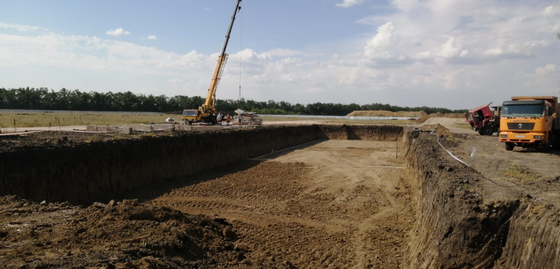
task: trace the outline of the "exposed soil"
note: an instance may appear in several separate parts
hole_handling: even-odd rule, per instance
[[[486,199],[502,199],[508,197],[522,197],[560,206],[560,151],[556,150],[546,153],[533,149],[528,149],[517,147],[512,151],[506,151],[504,144],[500,142],[496,134],[492,136],[483,136],[474,131],[465,128],[463,119],[441,118],[432,118],[425,122],[425,126],[443,126],[454,134],[451,140],[457,142],[448,150],[479,172],[487,179],[484,183],[484,193]]]
[[[192,176],[174,179],[167,184],[129,194],[140,201],[127,200],[81,207],[65,203],[37,203],[10,196],[0,197],[0,264],[7,268],[290,268],[401,268],[408,241],[416,217],[412,183],[415,175],[406,167],[401,145],[396,142],[345,140],[327,140],[272,154]],[[475,185],[486,200],[529,199],[560,205],[560,152],[545,153],[518,149],[508,153],[495,137],[482,136],[462,127],[458,121],[429,119],[423,129],[436,128],[437,133],[448,137],[442,145],[487,178]],[[11,137],[0,138],[0,150],[4,151],[62,146],[125,138],[112,135],[73,133],[48,133],[42,132],[17,138]],[[161,189],[170,190],[160,197]],[[456,169],[455,173],[464,173],[465,169]],[[442,158],[453,158],[445,153]]]
[[[264,157],[269,160],[250,169],[172,191],[168,194],[153,200],[148,203],[173,208],[189,214],[199,214],[224,217],[232,222],[239,236],[239,244],[252,251],[246,256],[268,266],[292,265],[298,268],[339,268],[343,267],[358,268],[399,268],[403,249],[414,218],[410,198],[410,188],[402,158],[396,158],[396,142],[329,140],[279,156],[273,155]]]
[[[410,188],[403,158],[397,158],[397,142],[327,140],[301,149],[275,153],[256,160],[248,160],[246,164],[235,164],[243,168],[239,172],[211,175],[206,173],[175,180],[172,192],[140,204],[130,200],[110,205],[97,203],[84,209],[66,204],[36,203],[5,196],[0,214],[1,239],[0,262],[11,268],[19,268],[25,265],[31,268],[52,267],[97,266],[129,268],[191,267],[210,268],[252,267],[257,268],[369,267],[398,268],[408,233],[413,223],[412,205],[409,198]],[[150,193],[139,191],[134,196],[143,199],[152,198]]]
[[[457,135],[457,139],[461,142],[455,148],[451,149],[456,155],[484,175],[487,180],[484,181],[484,192],[487,199],[502,199],[508,196],[521,196],[528,199],[542,201],[560,207],[560,151],[556,150],[546,153],[531,149],[516,148],[512,151],[506,151],[504,144],[500,143],[497,136],[483,136],[476,134],[473,130],[472,134]]]
[[[75,132],[65,131],[61,132],[55,131],[37,131],[35,132],[31,132],[19,135],[8,135],[0,136],[0,152],[8,152],[24,150],[31,150],[39,148],[51,148],[69,146],[87,143],[92,143],[120,139],[133,139],[134,136],[110,133],[97,133]]]
[[[82,208],[63,203],[59,204],[43,203],[39,204],[19,199],[15,197],[6,196],[0,199],[0,262],[3,268],[179,268],[212,268],[237,264],[244,260],[245,251],[237,248],[233,243],[237,235],[232,231],[232,227],[226,220],[200,216],[185,215],[177,211],[141,204],[133,200],[127,200],[117,203],[104,204],[98,203],[86,208]]]

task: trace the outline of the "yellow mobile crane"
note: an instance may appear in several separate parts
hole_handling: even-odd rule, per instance
[[[206,99],[204,104],[197,109],[183,109],[182,121],[190,125],[195,122],[201,122],[215,124],[217,123],[217,112],[215,104],[216,102],[216,92],[218,84],[227,61],[228,55],[226,51],[232,29],[237,13],[241,8],[240,4],[242,0],[237,0],[237,1],[231,20],[225,39],[221,52],[218,58],[217,64],[210,86],[208,90]]]

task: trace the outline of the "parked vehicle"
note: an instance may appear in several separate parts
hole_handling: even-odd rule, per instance
[[[500,133],[500,122],[501,106],[491,106],[488,104],[472,109],[465,113],[466,120],[470,125],[472,130],[476,131],[481,135],[487,135],[491,136],[495,133]]]
[[[558,117],[560,114],[560,107],[558,103],[558,97],[554,96],[513,96],[510,101],[504,101],[503,104],[501,123],[500,142],[505,143],[505,147],[508,151],[513,150],[515,146],[531,148],[539,148],[545,151],[549,151],[551,146],[560,147],[560,120]]]
[[[235,116],[233,122],[238,125],[262,125],[262,120],[258,115],[256,112],[242,112]]]

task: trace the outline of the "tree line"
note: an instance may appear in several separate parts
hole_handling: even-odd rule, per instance
[[[197,108],[204,103],[205,99],[199,96],[189,96],[178,95],[171,97],[163,95],[153,95],[135,94],[129,91],[125,92],[108,92],[104,93],[94,92],[83,92],[79,90],[68,90],[64,88],[58,91],[46,88],[28,88],[0,88],[0,109],[20,109],[53,110],[98,111],[121,111],[178,113],[186,108]],[[256,112],[260,114],[285,114],[308,115],[346,115],[356,110],[383,110],[396,112],[401,111],[424,111],[429,114],[438,112],[445,113],[461,113],[466,110],[452,110],[444,108],[426,107],[402,107],[376,103],[362,105],[354,104],[317,103],[307,104],[293,104],[283,101],[278,102],[271,100],[266,102],[250,100],[241,99],[237,100],[216,100],[216,108],[223,113],[230,113],[237,109]]]

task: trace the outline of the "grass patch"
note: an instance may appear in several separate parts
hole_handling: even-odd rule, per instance
[[[0,128],[13,129],[28,127],[50,127],[55,128],[60,126],[83,125],[112,125],[135,124],[163,123],[167,117],[173,117],[178,123],[181,119],[181,114],[144,114],[108,112],[104,113],[78,112],[74,113],[40,112],[35,113],[23,112],[4,112],[0,114]],[[302,121],[317,122],[323,124],[338,124],[361,125],[377,125],[381,124],[392,125],[412,125],[417,124],[412,120],[360,120],[338,119],[303,118],[295,117],[264,117],[262,121],[269,122],[277,122]]]
[[[5,112],[0,114],[0,128],[42,127],[53,127],[75,125],[108,125],[131,124],[141,124],[160,123],[164,122],[166,118],[171,117],[177,121],[181,121],[181,115],[177,114],[145,114],[123,113],[90,113],[86,112],[80,113],[27,113]]]
[[[510,178],[513,178],[521,180],[535,180],[541,178],[541,176],[537,174],[533,173],[526,167],[522,165],[520,165],[518,161],[511,161],[504,171],[502,171],[502,176]]]

